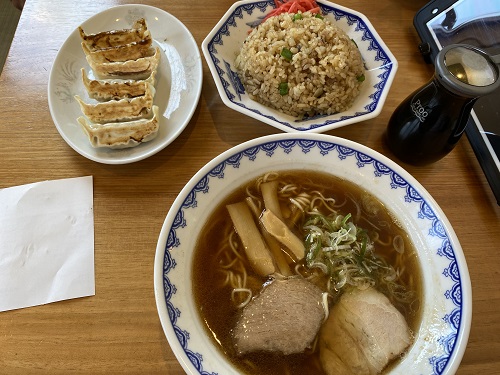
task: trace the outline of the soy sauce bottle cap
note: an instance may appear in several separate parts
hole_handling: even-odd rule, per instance
[[[445,47],[439,52],[435,62],[436,78],[445,88],[456,95],[473,98],[489,94],[495,90],[500,86],[499,71],[498,66],[488,54],[479,48],[465,44],[454,44]]]

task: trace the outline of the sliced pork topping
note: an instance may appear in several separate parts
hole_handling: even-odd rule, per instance
[[[320,360],[327,375],[374,375],[380,373],[390,361],[403,352],[411,344],[411,336],[409,328],[402,314],[393,306],[385,295],[372,288],[364,290],[355,289],[344,294],[330,312],[329,317],[321,329],[319,341],[320,349]]]
[[[265,287],[260,294],[256,297],[244,308],[241,316],[233,332],[236,349],[241,354],[260,351],[277,352],[285,354],[300,353],[309,348],[316,336],[324,319],[325,314],[322,302],[322,291],[307,280],[300,278],[290,278],[281,280],[275,280]]]

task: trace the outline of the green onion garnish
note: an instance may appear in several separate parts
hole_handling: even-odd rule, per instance
[[[280,95],[285,96],[283,95],[287,95],[289,91],[288,84],[287,82],[283,82],[279,84],[278,88]]]
[[[282,49],[281,54],[281,55],[285,60],[290,61],[292,60],[293,55],[291,51],[287,48],[286,47]]]
[[[298,13],[296,15],[295,13],[292,19],[292,21],[294,21],[299,20],[303,18],[302,15],[303,14]]]
[[[358,75],[357,80],[359,82],[363,82],[365,79],[365,75],[363,74],[359,76]]]
[[[351,217],[352,216],[351,213],[348,213],[343,219],[341,223],[341,226],[344,227],[347,223],[348,221]]]

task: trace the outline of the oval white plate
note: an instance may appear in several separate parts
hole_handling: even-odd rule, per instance
[[[233,189],[254,178],[272,170],[308,169],[333,174],[367,188],[394,213],[411,237],[419,253],[424,282],[423,317],[415,342],[402,361],[390,374],[453,374],[459,365],[467,343],[471,321],[472,302],[470,279],[462,248],[446,216],[426,190],[406,171],[386,157],[362,145],[336,137],[318,134],[291,134],[283,133],[252,140],[231,149],[212,160],[193,177],[179,194],[168,213],[161,231],[156,251],[154,283],[157,306],[162,325],[172,349],[188,374],[222,374],[237,373],[214,346],[204,329],[196,310],[191,290],[191,267],[189,263],[199,232],[212,211]]]
[[[156,45],[162,49],[161,61],[158,72],[154,103],[159,106],[160,113],[165,113],[160,122],[160,129],[155,139],[132,148],[122,149],[93,148],[76,119],[83,114],[73,95],[79,94],[84,100],[88,96],[81,80],[81,68],[90,69],[81,46],[81,40],[77,27],[67,38],[57,55],[50,73],[48,89],[49,108],[54,122],[63,139],[76,151],[83,156],[94,161],[109,164],[122,164],[134,162],[144,159],[162,150],[180,135],[189,122],[196,108],[201,93],[202,81],[202,65],[198,47],[190,32],[178,19],[166,12],[154,7],[143,5],[124,5],[108,9],[91,17],[81,25],[86,33],[95,33],[108,30],[130,28],[138,18],[145,18]]]

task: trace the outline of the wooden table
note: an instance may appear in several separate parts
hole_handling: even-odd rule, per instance
[[[54,126],[47,104],[47,83],[53,61],[65,38],[81,23],[94,14],[115,5],[128,2],[123,0],[69,0],[63,1],[27,0],[0,82],[0,188],[46,180],[94,175],[95,254],[96,296],[0,313],[0,374],[59,373],[108,374],[112,373],[183,374],[166,340],[157,315],[153,289],[153,264],[157,239],[168,209],[185,183],[209,160],[231,147],[253,138],[279,131],[229,109],[222,102],[203,58],[203,89],[197,110],[184,132],[164,150],[143,161],[126,165],[106,165],[87,160],[67,145]],[[465,136],[453,152],[441,161],[426,167],[403,166],[432,194],[454,227],[467,258],[473,289],[473,321],[468,345],[458,374],[500,374],[500,210]],[[382,135],[392,112],[402,99],[430,78],[433,69],[424,63],[417,49],[418,40],[412,25],[413,15],[425,4],[425,0],[343,0],[342,5],[361,11],[368,17],[399,62],[399,69],[383,110],[377,118],[365,122],[362,126],[352,125],[328,132],[366,145],[392,158],[382,141]],[[231,4],[232,0],[203,1],[193,0],[173,1],[147,0],[146,3],[165,10],[176,17],[188,27],[199,45]]]

